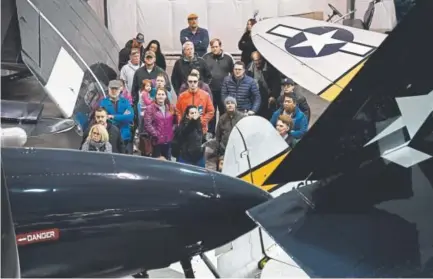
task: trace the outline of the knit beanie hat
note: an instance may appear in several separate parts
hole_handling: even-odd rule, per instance
[[[224,103],[224,104],[228,104],[226,103],[231,102],[235,104],[236,107],[237,105],[237,103],[235,98],[230,96],[229,96],[225,98]]]

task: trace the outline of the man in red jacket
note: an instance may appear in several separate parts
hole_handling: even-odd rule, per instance
[[[188,76],[187,80],[189,88],[185,91],[180,94],[177,101],[176,107],[176,111],[178,122],[180,122],[186,109],[190,105],[194,105],[197,107],[201,117],[201,121],[203,129],[203,136],[207,133],[208,129],[208,125],[209,121],[214,117],[215,111],[212,101],[208,93],[199,88],[198,89],[198,84],[199,78],[196,74],[192,73]]]

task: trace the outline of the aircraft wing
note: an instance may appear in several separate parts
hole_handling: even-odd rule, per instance
[[[15,12],[19,22],[15,25],[11,23],[19,34],[17,45],[21,45],[21,56],[22,60],[44,88],[48,95],[59,108],[64,118],[73,117],[78,124],[85,126],[89,113],[98,102],[105,94],[109,80],[117,78],[117,59],[119,48],[114,39],[99,19],[86,1],[25,0],[5,0],[8,4],[10,10]]]
[[[301,86],[329,101],[333,101],[343,89],[362,67],[369,56],[373,53],[386,37],[384,34],[311,19],[290,16],[279,18],[273,18],[260,21],[252,28],[252,38],[255,46],[264,57],[283,74],[291,78]]]

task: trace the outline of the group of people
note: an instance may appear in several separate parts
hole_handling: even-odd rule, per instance
[[[205,167],[204,150],[204,143],[212,139],[217,142],[216,154],[219,159],[216,165],[220,169],[226,145],[231,131],[238,121],[249,115],[257,115],[267,118],[292,148],[307,131],[310,118],[310,109],[305,97],[295,91],[295,83],[289,78],[285,77],[267,61],[262,56],[255,48],[251,38],[251,28],[256,23],[255,19],[248,20],[245,32],[239,42],[239,48],[242,52],[241,61],[235,61],[231,55],[223,50],[221,40],[217,38],[209,40],[209,31],[198,26],[198,15],[190,14],[187,19],[189,26],[180,32],[180,42],[182,46],[182,56],[176,61],[170,79],[166,71],[167,64],[158,41],[153,40],[144,48],[144,35],[140,33],[134,38],[128,41],[119,54],[120,79],[110,81],[108,96],[101,101],[100,105],[92,115],[92,124],[84,134],[81,150],[133,154],[136,145],[141,155],[170,160],[174,157],[180,162]],[[138,144],[133,140],[138,137]]]

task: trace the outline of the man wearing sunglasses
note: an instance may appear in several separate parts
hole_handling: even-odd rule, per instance
[[[181,120],[184,113],[186,109],[189,105],[195,105],[198,109],[201,118],[201,122],[203,130],[203,136],[207,133],[208,129],[208,125],[209,121],[213,118],[215,112],[214,108],[213,103],[208,93],[204,91],[198,87],[199,78],[196,73],[191,73],[187,79],[188,86],[188,90],[180,94],[176,106],[176,111],[178,122]]]

